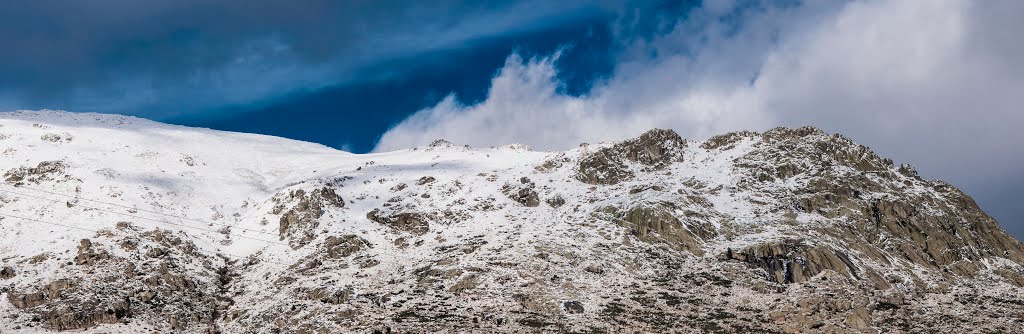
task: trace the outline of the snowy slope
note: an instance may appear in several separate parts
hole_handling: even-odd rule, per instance
[[[315,144],[265,136],[180,127],[124,116],[49,111],[0,113],[0,172],[6,172],[0,188],[0,262],[15,273],[2,281],[9,302],[1,308],[0,328],[25,332],[59,329],[136,332],[140,330],[252,332],[443,331],[636,331],[731,332],[823,329],[862,332],[905,330],[907,318],[926,328],[968,328],[973,317],[937,307],[959,294],[1012,305],[1022,297],[1024,249],[960,192],[940,182],[920,179],[908,166],[897,167],[847,139],[804,128],[730,134],[703,141],[687,141],[657,132],[628,142],[587,145],[565,152],[536,152],[519,145],[475,149],[443,142],[404,151],[356,155]],[[1006,312],[999,303],[988,310],[1002,315],[983,329],[996,331],[1021,325],[1020,310]],[[839,295],[853,300],[841,305],[829,300]]]
[[[354,155],[314,144],[265,136],[184,128],[131,117],[46,111],[5,113],[2,127],[4,150],[0,169],[7,170],[23,166],[34,166],[43,161],[62,161],[67,165],[66,174],[74,175],[73,180],[57,183],[40,191],[36,186],[17,189],[6,186],[5,198],[19,198],[13,191],[61,203],[69,202],[124,213],[123,206],[147,210],[136,214],[156,221],[139,221],[143,225],[193,232],[204,243],[216,243],[224,236],[201,231],[228,226],[251,229],[241,234],[266,240],[266,232],[276,236],[272,228],[244,225],[245,206],[261,202],[282,187],[308,179],[315,169],[332,161],[347,160]],[[99,211],[83,216],[81,207],[58,207],[52,204],[42,208],[24,200],[26,207],[8,206],[8,212],[26,217],[66,223],[93,230],[112,226],[114,222],[131,217]],[[30,232],[55,232],[75,242],[83,235],[80,231],[67,231],[54,227],[44,231],[33,229],[20,230],[28,240],[52,242],[50,234],[34,235]],[[224,250],[246,253],[263,246],[259,243],[242,242]],[[41,249],[19,247],[18,251],[36,252]],[[46,140],[47,135],[61,138],[55,141]],[[173,216],[188,217],[196,220],[180,219]]]

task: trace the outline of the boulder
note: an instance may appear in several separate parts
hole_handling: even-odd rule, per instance
[[[347,257],[362,250],[370,248],[370,243],[364,239],[354,235],[344,235],[342,236],[331,236],[327,237],[322,246],[324,251],[329,258],[337,259]]]
[[[391,214],[386,214],[379,209],[375,209],[366,214],[367,219],[379,223],[397,230],[411,233],[417,235],[422,235],[429,231],[429,223],[430,217],[426,214],[415,212],[403,212]]]
[[[0,270],[0,280],[10,279],[15,277],[17,272],[12,268],[14,267],[6,266],[1,269]]]
[[[528,177],[523,177],[518,184],[505,184],[500,191],[514,201],[526,207],[535,207],[539,206],[540,202],[539,196],[535,189],[535,185]]]

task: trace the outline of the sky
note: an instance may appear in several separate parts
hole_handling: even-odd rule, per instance
[[[1019,240],[1024,236],[1024,98],[1024,19],[1024,2],[1015,0],[901,0],[515,1],[382,1],[160,0],[26,1],[0,0],[0,110],[45,109],[126,114],[175,124],[268,134],[315,142],[358,153],[407,148],[440,139],[483,147],[519,142],[543,150],[567,149],[582,143],[629,138],[653,127],[674,129],[685,138],[699,139],[734,130],[810,125],[843,134],[900,163],[914,164],[924,177],[945,180],[965,190]]]

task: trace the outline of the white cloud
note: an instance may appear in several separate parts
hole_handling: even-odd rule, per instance
[[[747,85],[774,44],[774,35],[805,24],[828,6],[820,5],[797,8],[769,8],[745,13],[742,19],[746,28],[734,33],[720,19],[734,4],[720,0],[707,9],[694,12],[687,21],[678,23],[670,33],[650,39],[621,41],[628,46],[611,80],[595,87],[586,96],[574,97],[560,94],[554,62],[557,55],[548,58],[525,60],[516,55],[510,56],[504,67],[494,79],[487,100],[475,105],[462,105],[455,96],[450,96],[435,106],[418,112],[383,135],[375,150],[392,150],[424,144],[439,138],[479,146],[499,145],[518,142],[542,149],[562,149],[586,141],[616,140],[632,136],[654,127],[671,127],[688,137],[701,137],[733,129],[757,127],[774,122],[771,116],[751,104],[753,100]],[[650,54],[661,55],[652,60]],[[629,31],[629,26],[618,30]]]
[[[493,80],[487,101],[478,105],[466,106],[459,103],[454,96],[449,96],[435,106],[418,112],[384,135],[378,144],[378,149],[401,148],[442,138],[455,142],[495,144],[513,143],[526,138],[535,143],[569,140],[577,141],[587,137],[592,130],[600,127],[595,118],[584,110],[584,99],[561,95],[557,91],[558,84],[555,80],[554,57],[525,61],[515,55],[508,58],[504,67]]]
[[[1024,30],[1024,23],[1002,13],[1021,13],[1024,3],[1013,1],[942,1],[879,1],[850,3],[838,15],[791,48],[774,51],[766,60],[757,83],[752,87],[760,108],[773,114],[784,125],[811,124],[848,135],[888,155],[913,162],[928,174],[972,184],[997,175],[1006,176],[1024,170],[1024,148],[1016,143],[1024,142],[1024,137],[1019,130],[1024,124],[1024,77],[1020,70],[1024,65],[1024,41],[995,33]]]
[[[493,81],[488,99],[476,105],[462,105],[453,95],[433,107],[418,112],[383,135],[376,150],[390,150],[420,145],[439,138],[480,147],[519,142],[543,149],[566,149],[579,143],[627,138],[653,127],[673,128],[687,138],[701,138],[726,131],[810,124],[846,134],[888,156],[916,164],[928,176],[950,179],[960,184],[979,185],[992,182],[993,178],[1017,176],[1024,167],[1024,100],[1024,41],[1013,32],[1024,31],[1024,23],[1013,14],[1024,12],[1024,1],[899,0],[895,1],[815,2],[795,8],[763,8],[741,12],[739,31],[717,20],[731,2],[716,2],[713,8],[697,12],[669,33],[650,40],[624,41],[628,46],[611,79],[580,98],[559,94],[553,58],[525,60],[513,55]]]

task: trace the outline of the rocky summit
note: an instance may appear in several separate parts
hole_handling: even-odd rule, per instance
[[[0,114],[0,333],[71,331],[93,333],[496,333],[1014,333],[1024,328],[1024,245],[1004,232],[968,195],[942,181],[924,179],[909,165],[897,165],[847,138],[810,127],[729,133],[703,140],[687,140],[670,130],[654,130],[621,142],[586,145],[564,152],[538,152],[521,145],[477,149],[441,141],[404,151],[359,155],[282,138],[172,126],[124,116],[44,111]]]

